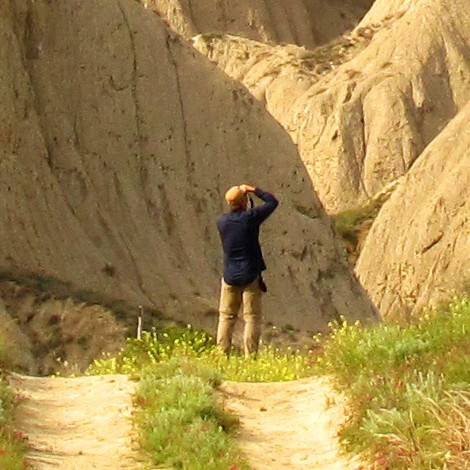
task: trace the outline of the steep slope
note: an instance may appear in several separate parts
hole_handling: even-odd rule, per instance
[[[267,279],[270,291],[265,300],[267,318],[277,324],[288,323],[298,328],[317,329],[341,314],[352,319],[376,318],[375,310],[351,273],[325,213],[314,192],[304,168],[288,136],[260,105],[242,88],[170,32],[158,16],[132,0],[97,2],[90,0],[61,2],[13,0],[0,4],[0,104],[0,196],[2,200],[0,258],[1,267],[60,279],[79,289],[95,290],[106,296],[152,307],[183,321],[214,329],[222,260],[215,219],[224,210],[223,195],[228,186],[245,181],[275,192],[282,204],[264,229],[265,254],[269,268]]]
[[[264,42],[296,44],[311,48],[329,41],[347,30],[352,29],[364,15],[372,3],[372,0],[290,0],[288,3],[282,0],[240,0],[236,2],[225,0],[141,0],[146,6],[155,9],[168,23],[178,33],[187,38],[199,34],[217,34],[226,33]]]
[[[470,271],[470,131],[468,124],[470,117],[470,101],[464,109],[426,149],[387,203],[383,207],[368,236],[357,265],[358,274],[383,315],[388,315],[408,313],[413,315],[426,305],[447,299],[454,290],[460,291],[469,287]]]
[[[333,212],[363,203],[408,171],[423,150],[470,99],[470,4],[464,0],[407,0],[397,1],[379,0],[352,33],[311,52],[294,47],[271,48],[228,38],[196,37],[195,45],[232,76],[243,82],[258,98],[265,100],[267,108],[290,133],[298,148],[320,198],[328,210]],[[240,66],[230,59],[235,56]]]
[[[403,13],[407,10],[413,10],[419,4],[414,0],[376,0],[363,18],[358,26],[358,28],[370,27],[371,25],[382,22],[384,18],[396,15],[401,12]]]

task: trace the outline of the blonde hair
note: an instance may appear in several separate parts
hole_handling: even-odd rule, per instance
[[[238,209],[243,208],[244,204],[246,200],[246,193],[238,186],[232,186],[225,194],[225,199],[227,203],[232,211]]]

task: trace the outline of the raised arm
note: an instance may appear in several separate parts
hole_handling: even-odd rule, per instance
[[[250,211],[259,223],[260,223],[267,219],[271,214],[275,210],[279,203],[277,199],[271,193],[264,191],[258,187],[254,187],[250,185],[243,184],[239,187],[246,192],[244,193],[253,193],[262,200],[264,201],[264,204],[254,208],[250,209]]]

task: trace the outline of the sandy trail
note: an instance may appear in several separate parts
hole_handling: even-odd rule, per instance
[[[337,437],[338,430],[345,417],[346,401],[333,390],[326,379],[310,378],[293,382],[277,383],[244,383],[226,382],[221,387],[226,397],[226,408],[240,417],[241,428],[239,437],[242,451],[246,454],[253,470],[354,470],[361,464],[357,458],[349,459],[341,454]]]
[[[109,470],[136,470],[143,467],[137,451],[133,449],[132,408],[132,395],[136,385],[123,376],[102,376],[71,378],[41,378],[12,375],[10,381],[14,390],[22,396],[16,415],[16,427],[28,437],[30,448],[28,455],[28,461],[33,469],[40,470],[60,469],[65,470],[86,470],[90,469]]]
[[[16,426],[28,437],[30,448],[27,459],[34,470],[60,469],[65,470],[136,470],[146,468],[133,443],[132,412],[132,397],[136,385],[123,376],[100,376],[75,378],[27,377],[14,374],[9,378],[13,389],[22,396],[16,415]],[[345,399],[333,391],[326,379],[310,378],[293,382],[275,383],[246,383],[226,382],[221,386],[226,408],[241,418],[241,427],[238,436],[241,448],[254,470],[354,470],[360,465],[359,461],[341,456],[336,433],[344,420]]]

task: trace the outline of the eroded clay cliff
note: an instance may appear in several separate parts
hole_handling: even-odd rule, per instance
[[[384,316],[402,316],[419,314],[424,307],[447,300],[453,292],[459,293],[468,289],[470,277],[470,132],[468,124],[470,117],[470,102],[426,149],[382,209],[367,238],[357,265],[357,273]]]
[[[330,212],[334,212],[364,203],[408,171],[424,149],[462,108],[470,98],[470,5],[464,0],[406,0],[392,2],[379,0],[356,28],[350,33],[312,51],[293,46],[271,46],[229,36],[198,35],[194,40],[195,46],[223,68],[229,75],[243,82],[255,96],[264,101],[267,108],[290,133],[308,170],[320,198]]]
[[[226,33],[258,41],[278,44],[283,43],[295,44],[309,48],[325,43],[353,28],[364,15],[372,3],[372,0],[288,0],[236,0],[140,0],[149,8],[155,9],[168,23],[176,31],[184,37],[188,38],[198,34],[221,34]]]
[[[287,133],[243,87],[233,81],[168,29],[156,14],[131,0],[72,0],[65,2],[10,0],[0,4],[0,196],[2,200],[0,258],[2,269],[59,279],[79,289],[96,291],[110,298],[151,307],[177,319],[210,328],[215,326],[222,261],[220,243],[215,226],[216,217],[224,210],[223,194],[229,186],[245,181],[275,192],[282,204],[263,229],[269,291],[264,301],[267,321],[312,330],[324,328],[326,322],[339,315],[364,320],[376,318],[376,311],[351,272],[303,165]]]

